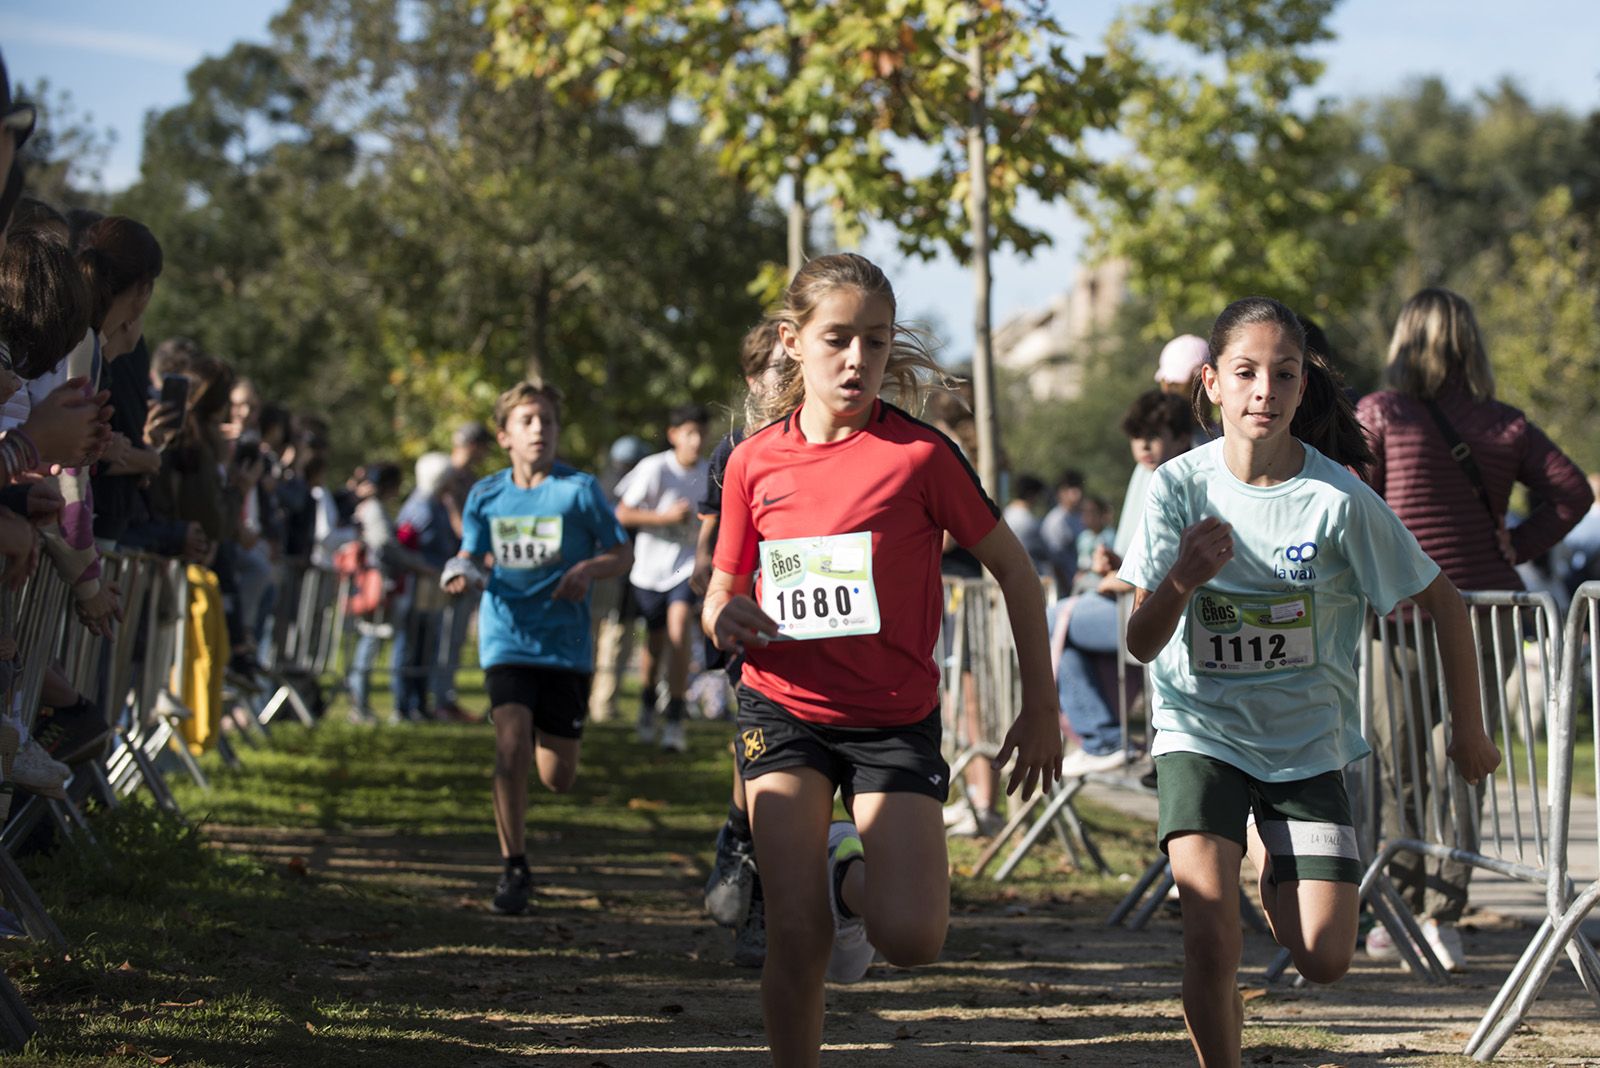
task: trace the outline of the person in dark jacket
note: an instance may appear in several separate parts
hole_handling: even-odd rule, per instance
[[[1367,478],[1455,586],[1462,591],[1524,589],[1515,565],[1547,553],[1581,519],[1591,499],[1583,472],[1522,411],[1495,400],[1493,376],[1470,304],[1451,290],[1428,287],[1411,298],[1400,312],[1387,359],[1387,389],[1366,396],[1357,407],[1377,459]],[[1424,837],[1427,829],[1413,825],[1412,812],[1427,811],[1426,783],[1411,782],[1412,759],[1407,738],[1432,738],[1433,767],[1441,766],[1444,741],[1435,701],[1424,701],[1414,649],[1408,667],[1414,724],[1408,729],[1401,709],[1390,715],[1388,694],[1401,694],[1401,664],[1389,664],[1392,682],[1375,679],[1371,743],[1377,755],[1386,798],[1394,798],[1397,785],[1407,801],[1403,811],[1384,811],[1385,836]],[[1470,866],[1405,855],[1390,865],[1390,876],[1423,923],[1423,931],[1441,964],[1453,972],[1466,964],[1456,924],[1466,906]],[[1457,813],[1446,812],[1445,840],[1454,833],[1465,849],[1475,845],[1482,794],[1463,790]],[[1488,686],[1518,659],[1520,636],[1506,633],[1498,653],[1491,643],[1483,650],[1480,671]],[[1505,517],[1515,483],[1526,485],[1533,506],[1524,522],[1509,529]],[[1368,937],[1368,953],[1383,960],[1395,953],[1390,934],[1380,926]],[[1452,455],[1451,435],[1469,448],[1476,477]]]

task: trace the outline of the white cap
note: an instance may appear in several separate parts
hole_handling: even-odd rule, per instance
[[[1195,335],[1185,334],[1174,338],[1165,345],[1160,355],[1158,368],[1154,376],[1155,381],[1187,385],[1209,357],[1209,346],[1206,340]]]

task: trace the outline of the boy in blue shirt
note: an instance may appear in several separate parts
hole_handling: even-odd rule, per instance
[[[447,593],[460,594],[470,585],[485,589],[479,613],[480,656],[496,732],[496,758],[493,779],[494,810],[505,869],[491,905],[496,912],[513,915],[526,910],[531,888],[525,833],[528,774],[536,762],[541,782],[554,793],[569,790],[576,776],[593,666],[590,642],[589,591],[594,580],[626,573],[633,559],[629,542],[595,478],[557,461],[561,394],[553,387],[524,381],[501,394],[494,407],[500,445],[506,449],[512,465],[477,482],[464,507],[462,552],[444,568],[441,582]]]

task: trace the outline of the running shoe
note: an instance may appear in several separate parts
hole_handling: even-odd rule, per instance
[[[68,766],[51,758],[32,737],[24,736],[11,761],[10,775],[7,780],[16,787],[42,796],[62,800],[67,798],[65,786],[72,773]]]
[[[652,692],[641,695],[640,707],[636,727],[636,740],[642,744],[652,744],[657,740],[655,720],[656,716],[656,705],[655,696]]]
[[[667,721],[662,724],[659,745],[662,750],[683,753],[687,752],[688,746],[685,727],[683,721]]]
[[[852,983],[861,979],[871,965],[875,952],[866,935],[864,921],[858,916],[845,918],[840,897],[840,867],[863,856],[863,846],[855,825],[849,821],[835,821],[830,826],[828,842],[828,877],[829,897],[834,923],[834,942],[826,972],[827,981],[839,983]]]
[[[756,872],[752,840],[736,838],[726,822],[717,835],[715,860],[705,888],[704,904],[707,914],[719,925],[732,928],[738,927],[749,911]]]
[[[1442,924],[1431,918],[1423,921],[1422,930],[1424,938],[1445,971],[1449,973],[1457,973],[1466,969],[1467,961],[1459,929],[1453,924]]]
[[[1117,770],[1127,765],[1129,759],[1123,749],[1119,748],[1105,754],[1091,754],[1080,748],[1069,754],[1064,760],[1061,767],[1061,778],[1080,778],[1090,774],[1105,773]]]
[[[946,826],[947,837],[973,837],[992,838],[1002,830],[1005,825],[1005,818],[992,810],[983,810],[967,808],[961,817]]]
[[[1380,961],[1391,961],[1400,959],[1400,954],[1394,943],[1393,937],[1384,924],[1376,922],[1366,937],[1365,948],[1369,958]]]
[[[503,915],[518,915],[526,911],[530,898],[532,885],[531,874],[526,868],[514,868],[506,871],[499,883],[491,904],[493,911]]]
[[[755,897],[750,900],[749,909],[736,932],[731,963],[738,967],[749,968],[761,968],[764,964],[766,953],[766,936],[764,914],[764,898]]]
[[[81,698],[76,704],[53,710],[48,716],[41,713],[32,734],[49,757],[70,766],[100,756],[112,732],[101,711],[90,701]]]

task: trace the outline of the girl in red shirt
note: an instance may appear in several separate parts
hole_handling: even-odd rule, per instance
[[[940,752],[939,683],[934,653],[941,616],[940,554],[946,529],[993,573],[1005,596],[1023,680],[1023,704],[995,762],[1001,767],[1017,754],[1007,793],[1049,786],[1058,776],[1062,749],[1039,583],[1029,558],[951,440],[878,396],[887,378],[901,401],[915,407],[924,380],[938,373],[933,359],[895,319],[894,291],[881,271],[859,255],[845,254],[814,259],[795,276],[775,317],[788,360],[766,403],[772,422],[733,450],[724,484],[721,526],[701,622],[718,647],[747,657],[739,697],[739,757],[766,894],[768,951],[761,992],[768,1037],[777,1066],[815,1066],[820,1052],[824,978],[848,983],[862,977],[876,950],[898,967],[935,960],[948,926],[948,868],[941,808],[950,786]],[[854,820],[830,823],[834,790],[839,789]]]

